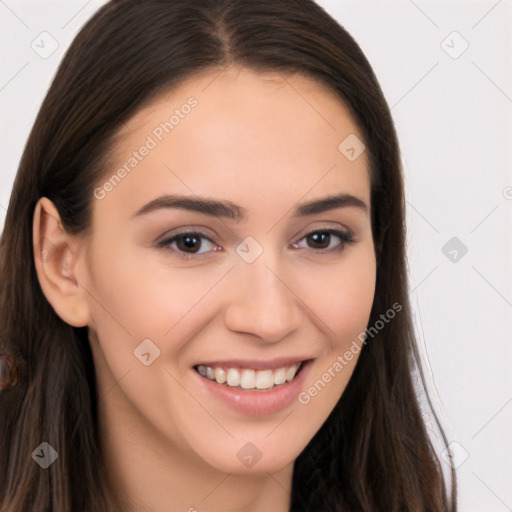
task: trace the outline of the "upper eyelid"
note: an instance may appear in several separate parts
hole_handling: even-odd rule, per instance
[[[202,231],[203,228],[184,228],[183,230],[179,230],[176,232],[173,231],[169,233],[169,232],[157,238],[156,244],[167,242],[179,236],[183,235],[192,234],[199,235],[204,238],[210,240],[208,241],[214,242],[213,237]]]
[[[177,228],[177,232],[172,231],[157,238],[157,242],[160,240],[167,240],[176,236],[187,234],[198,234],[208,239],[213,242],[212,238],[220,238],[219,234],[214,230],[212,230],[204,226],[182,228],[184,229]],[[355,231],[348,226],[339,222],[329,221],[324,221],[324,225],[307,229],[306,231],[300,230],[292,237],[295,238],[303,231],[302,237],[306,236],[309,234],[319,231],[333,230],[338,231],[343,231],[355,238]],[[213,232],[215,234],[211,235],[204,232],[205,229]],[[242,241],[243,237],[239,239]]]

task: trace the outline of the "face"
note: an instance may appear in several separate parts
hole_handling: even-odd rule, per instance
[[[303,77],[256,73],[241,68],[195,76],[135,115],[119,133],[106,177],[97,185],[93,202],[93,230],[80,265],[80,280],[87,289],[90,315],[89,331],[100,391],[100,404],[112,422],[119,421],[166,446],[176,456],[223,471],[242,474],[273,472],[291,465],[326,419],[341,396],[354,369],[359,354],[352,349],[352,358],[343,357],[367,326],[374,295],[376,265],[370,219],[370,188],[366,152],[354,159],[354,151],[338,149],[348,136],[363,138],[344,104],[329,90]]]

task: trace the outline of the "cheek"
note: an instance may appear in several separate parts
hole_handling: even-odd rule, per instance
[[[362,275],[351,273],[343,277],[339,283],[333,283],[331,291],[327,294],[325,310],[326,321],[329,325],[334,338],[333,347],[339,350],[343,350],[367,327],[374,298],[375,286],[374,272],[368,271]]]
[[[340,263],[317,270],[313,273],[305,273],[302,282],[302,295],[310,309],[318,316],[319,326],[329,339],[333,350],[344,350],[366,327],[369,319],[374,297],[376,276],[376,263],[372,246],[358,250],[354,250]]]
[[[309,429],[308,436],[313,436],[335,407],[351,378],[360,354],[364,332],[368,323],[375,293],[376,263],[372,250],[354,251],[342,264],[334,266],[320,280],[318,275],[315,276],[317,283],[325,283],[324,287],[314,286],[310,281],[308,288],[308,304],[320,320],[319,328],[323,330],[328,340],[323,353],[314,364],[303,389],[297,398],[299,411],[304,415],[303,428]],[[308,422],[308,418],[315,418],[315,422]]]
[[[91,301],[92,306],[104,322],[112,325],[114,329],[120,329],[130,333],[133,340],[148,338],[160,340],[166,337],[171,331],[194,311],[203,298],[229,270],[229,266],[199,266],[195,268],[186,267],[186,263],[181,263],[174,259],[167,258],[162,254],[147,250],[136,250],[132,247],[125,251],[110,252],[105,258],[100,254],[94,255],[94,270],[92,287],[96,292],[98,301]],[[96,302],[101,302],[101,308]]]

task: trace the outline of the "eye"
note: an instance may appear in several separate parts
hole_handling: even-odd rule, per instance
[[[323,229],[310,232],[297,242],[292,245],[296,248],[310,248],[322,252],[340,251],[344,249],[345,245],[355,242],[352,234],[340,230],[330,229]]]
[[[176,234],[157,243],[157,247],[172,251],[185,260],[208,255],[207,253],[222,250],[209,237],[202,233],[194,231],[187,231]],[[298,249],[309,248],[322,253],[341,252],[347,244],[353,243],[354,239],[351,233],[333,229],[321,229],[309,233],[297,242],[292,244],[293,248]]]
[[[183,258],[188,259],[196,255],[201,255],[211,251],[215,251],[219,249],[210,238],[203,234],[198,232],[182,232],[165,239],[157,244],[159,248],[168,248],[178,253]]]

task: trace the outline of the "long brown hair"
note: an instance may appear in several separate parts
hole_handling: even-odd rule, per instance
[[[412,369],[420,366],[408,298],[406,263],[403,183],[397,138],[390,112],[371,66],[352,37],[313,0],[201,0],[112,0],[102,7],[82,29],[66,53],[44,101],[30,135],[16,177],[0,243],[0,352],[5,358],[0,384],[5,384],[10,374],[17,385],[0,393],[0,509],[4,512],[63,512],[120,511],[108,484],[97,427],[97,397],[95,372],[86,328],[72,328],[59,318],[44,297],[35,272],[32,227],[34,207],[39,198],[46,195],[58,209],[64,229],[74,234],[90,231],[93,189],[107,170],[107,159],[117,130],[144,105],[196,73],[235,64],[258,71],[296,72],[327,85],[345,102],[362,131],[370,159],[372,226],[377,258],[377,281],[370,326],[395,302],[403,307],[363,348],[349,385],[327,420],[295,462],[290,511],[399,512],[456,511],[455,471],[450,467],[451,493],[447,489],[442,467],[427,433],[412,379]],[[39,468],[30,455],[43,441],[56,449],[59,458],[47,469]]]

